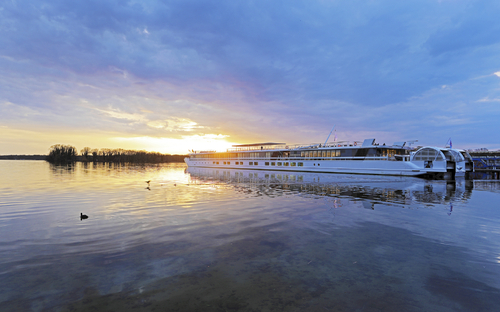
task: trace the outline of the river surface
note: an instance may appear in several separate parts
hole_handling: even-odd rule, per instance
[[[498,311],[500,304],[500,187],[499,181],[429,181],[416,178],[233,170],[189,169],[183,164],[141,165],[76,164],[72,166],[54,166],[42,161],[19,161],[1,160],[0,168],[0,311]],[[89,216],[86,220],[80,218],[81,212]]]

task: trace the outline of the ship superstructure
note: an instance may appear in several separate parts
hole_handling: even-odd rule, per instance
[[[473,171],[473,161],[469,154],[463,150],[426,146],[413,149],[405,142],[397,142],[389,146],[377,144],[374,139],[367,139],[363,141],[342,141],[324,144],[292,145],[271,142],[236,145],[224,152],[206,151],[191,152],[185,160],[186,164],[191,167],[224,168],[266,170],[365,174],[413,176],[421,176],[430,178],[451,180],[458,176],[468,177],[469,173]]]

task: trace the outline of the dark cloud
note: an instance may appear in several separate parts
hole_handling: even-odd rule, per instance
[[[377,128],[389,132],[392,119],[403,124],[411,117],[402,115],[398,105],[417,102],[445,85],[459,84],[479,76],[489,75],[500,69],[500,23],[497,18],[500,5],[493,1],[330,1],[218,1],[206,0],[188,1],[129,1],[66,0],[34,1],[4,1],[0,6],[0,64],[6,73],[1,78],[0,99],[37,110],[50,109],[54,96],[43,98],[45,84],[41,82],[25,83],[30,87],[15,85],[8,81],[22,81],[21,77],[75,81],[81,80],[104,89],[106,99],[114,91],[134,89],[146,98],[152,93],[168,102],[181,98],[209,104],[211,113],[229,114],[238,119],[250,114],[257,124],[260,114],[267,114],[265,121],[282,126],[292,123],[303,129],[319,120],[329,132],[329,118],[341,118],[351,125],[357,124],[362,128],[377,115]],[[97,96],[90,101],[132,113],[148,105],[129,104],[125,99],[104,101]],[[493,82],[462,95],[470,102],[485,97]],[[426,107],[441,114],[454,104],[438,97],[429,100],[435,104]],[[138,88],[139,83],[148,86],[159,81],[179,90],[177,95],[156,89]],[[54,92],[64,96],[71,96],[71,86],[64,86],[61,81]],[[160,112],[164,121],[172,109],[161,110],[161,104],[155,104],[154,109]],[[190,118],[200,118],[201,114],[179,107]],[[131,80],[115,78],[121,75],[135,77]],[[424,119],[426,114],[414,111],[414,115]],[[235,111],[234,103],[247,105]],[[394,108],[398,115],[392,115],[388,107]],[[451,120],[464,120],[460,114]],[[108,76],[118,80],[108,81]],[[282,117],[274,119],[271,114]]]
[[[462,55],[466,52],[478,48],[486,48],[500,43],[500,23],[498,17],[500,13],[500,3],[496,1],[475,1],[465,8],[463,14],[452,16],[450,22],[434,32],[429,38],[426,45],[432,55],[437,57],[446,54],[450,58]]]
[[[245,2],[225,1],[155,1],[135,2],[86,0],[82,1],[51,1],[9,2],[4,4],[2,12],[4,28],[3,53],[18,58],[26,58],[47,66],[61,66],[78,72],[93,73],[116,67],[143,78],[182,81],[194,79],[232,79],[236,82],[250,84],[260,100],[306,97],[312,101],[331,99],[374,105],[398,102],[420,93],[438,84],[450,83],[450,76],[468,76],[470,72],[449,73],[449,66],[443,66],[446,72],[442,72],[438,62],[431,63],[443,53],[460,49],[492,45],[500,41],[500,24],[493,12],[498,12],[498,4],[490,7],[483,2],[473,2],[474,17],[461,21],[459,15],[464,13],[453,10],[444,18],[451,20],[440,29],[428,29],[430,24],[439,24],[443,12],[433,13],[437,6],[444,6],[434,1],[399,2],[393,1],[338,3],[291,1],[272,2],[266,1]],[[422,48],[418,39],[428,33],[427,50]],[[461,54],[453,58],[459,61]]]

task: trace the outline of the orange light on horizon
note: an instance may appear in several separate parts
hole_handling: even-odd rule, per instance
[[[197,151],[206,150],[225,151],[233,145],[234,143],[226,141],[227,135],[221,135],[208,134],[204,135],[198,135],[186,136],[181,139],[171,138],[139,137],[123,138],[114,138],[114,140],[119,142],[124,143],[128,146],[137,146],[133,149],[152,151],[169,154],[186,154],[193,150]]]

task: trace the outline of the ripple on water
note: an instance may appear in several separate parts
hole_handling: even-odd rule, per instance
[[[0,172],[5,176],[15,174],[16,188],[2,180],[0,186],[0,311],[56,310],[87,311],[92,308],[122,311],[164,309],[191,311],[257,311],[272,310],[307,311],[347,310],[354,311],[420,311],[489,310],[498,307],[500,236],[500,217],[496,204],[500,198],[493,185],[481,185],[478,190],[465,180],[451,183],[407,178],[226,170],[187,170],[183,165],[121,166],[78,164],[70,168],[50,166],[43,162],[28,164],[13,161],[8,169],[0,162]],[[90,219],[79,220],[81,211]]]

